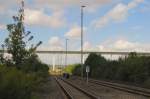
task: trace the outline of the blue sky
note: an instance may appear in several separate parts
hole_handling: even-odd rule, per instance
[[[26,30],[30,30],[33,34],[35,38],[31,43],[38,42],[40,39],[43,43],[39,50],[65,50],[65,39],[69,37],[68,48],[70,50],[80,50],[80,5],[87,5],[84,9],[84,50],[103,51],[150,51],[150,27],[149,29],[150,23],[150,0],[79,0],[25,0],[25,22]],[[6,24],[12,23],[12,16],[16,14],[20,5],[21,0],[0,0],[0,44],[2,44],[4,40],[8,35],[8,31],[6,29]]]

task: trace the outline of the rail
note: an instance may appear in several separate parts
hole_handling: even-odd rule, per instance
[[[92,94],[81,88],[73,84],[66,80],[62,79],[57,80],[59,79],[57,77],[56,80],[58,84],[62,89],[68,98],[69,99],[74,99],[74,98],[67,90],[60,81],[59,83],[59,80],[61,80],[68,85],[74,88],[80,92],[81,93],[82,93],[91,99],[98,99],[98,97],[93,95],[94,94]],[[80,99],[79,97],[78,99]],[[71,89],[70,88],[70,90],[71,90]]]

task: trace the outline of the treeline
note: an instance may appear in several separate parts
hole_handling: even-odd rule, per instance
[[[34,45],[32,43],[31,47],[28,46],[31,46],[26,44],[31,41],[34,37],[32,36],[30,31],[26,31],[24,25],[24,12],[23,3],[22,1],[22,6],[19,10],[19,12],[17,16],[13,16],[14,23],[13,24],[9,24],[7,25],[7,29],[9,33],[8,38],[5,39],[4,44],[2,44],[3,52],[1,53],[0,54],[0,99],[38,99],[38,98],[35,94],[39,89],[40,91],[40,85],[45,82],[47,81],[49,66],[41,62],[35,52],[38,46],[42,43],[41,41]],[[4,53],[4,50],[5,48],[5,50],[10,55],[6,57]]]
[[[129,82],[129,83],[141,85],[143,87],[150,88],[150,56],[139,56],[135,53],[131,53],[127,56],[129,57],[121,58],[117,59],[119,60],[108,60],[101,56],[94,53],[91,53],[86,60],[84,66],[84,75],[85,73],[85,66],[89,65],[88,66],[90,67],[90,71],[89,76],[93,78],[108,80],[117,81]],[[79,65],[77,65],[75,69],[74,67],[73,74],[76,75],[81,75],[81,66]]]

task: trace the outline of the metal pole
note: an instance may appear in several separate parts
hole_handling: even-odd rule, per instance
[[[88,83],[88,77],[89,79],[88,75],[88,71],[87,74],[87,85]]]
[[[68,48],[67,50],[68,42],[69,39],[66,39],[66,51],[65,62],[65,66],[67,66],[67,52]]]
[[[83,68],[83,8],[86,6],[81,6],[81,77],[83,77],[83,71],[84,73]]]

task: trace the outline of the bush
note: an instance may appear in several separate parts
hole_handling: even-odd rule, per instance
[[[73,75],[81,76],[81,64],[76,64],[73,66],[75,66],[74,70],[72,72]]]
[[[63,71],[67,73],[72,74],[75,68],[76,68],[76,64],[72,65],[70,65],[66,67],[65,67]]]
[[[0,99],[31,99],[33,98],[32,93],[33,89],[34,91],[37,84],[36,79],[37,79],[35,75],[31,74],[26,74],[23,72],[13,67],[10,67],[0,66]]]
[[[86,60],[84,66],[87,66],[87,64],[90,68],[90,71],[89,76],[95,78],[100,79],[115,80],[127,82],[135,84],[140,84],[138,85],[144,86],[150,88],[150,83],[149,85],[150,79],[150,57],[148,56],[139,56],[134,52],[135,53],[130,53],[128,57],[123,58],[119,58],[119,59],[115,61],[107,60],[103,57],[94,53],[91,53]],[[76,76],[77,75],[80,73],[81,67],[79,66],[80,67],[76,67],[73,72]],[[84,68],[84,74],[85,72],[85,67]]]

